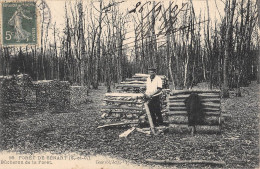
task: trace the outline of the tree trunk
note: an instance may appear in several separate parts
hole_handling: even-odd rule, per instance
[[[93,87],[94,89],[98,89],[98,84],[99,82],[98,83],[99,78],[98,80],[99,70],[99,61],[101,50],[100,51],[101,46],[100,41],[102,30],[102,25],[101,27],[102,21],[102,0],[100,0],[100,7],[99,22],[99,30],[97,36],[97,43],[96,41],[97,47],[97,52],[95,60],[95,65],[94,80]]]
[[[227,29],[225,37],[225,43],[224,62],[223,81],[224,79],[223,88],[223,96],[224,98],[229,97],[229,92],[228,79],[229,73],[228,75],[229,58],[231,54],[230,48],[232,41],[232,34],[233,28],[232,30],[233,24],[233,18],[236,5],[236,0],[232,0],[232,4],[231,9],[227,8],[226,9],[226,14],[228,19],[227,20],[228,24],[227,25]],[[230,9],[230,14],[229,12]]]
[[[257,83],[260,84],[260,55],[258,52],[258,58],[257,56],[258,61],[257,72]],[[257,1],[258,16],[258,26],[260,29],[260,17],[259,19],[260,13],[260,1]],[[259,43],[258,45],[258,50],[259,48]],[[258,32],[259,34],[259,29]]]
[[[82,19],[84,15],[83,16],[82,2],[83,1],[79,2],[78,6],[79,18],[79,47],[80,45],[79,49],[81,49],[80,52],[80,57],[79,61],[80,67],[80,82],[81,86],[84,86],[84,67],[85,69],[84,59],[85,57],[84,56],[86,52],[85,51],[85,43],[84,34],[83,25],[83,21]]]

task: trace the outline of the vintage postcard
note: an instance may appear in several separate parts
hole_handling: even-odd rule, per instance
[[[260,83],[259,34],[260,22],[259,18],[260,2],[255,0],[114,0],[0,0],[0,169],[147,169],[194,168],[259,168],[259,87]]]

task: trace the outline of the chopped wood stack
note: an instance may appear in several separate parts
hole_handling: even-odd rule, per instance
[[[149,74],[136,74],[131,78],[126,78],[126,80],[125,81],[120,83],[116,88],[118,92],[122,92],[137,93],[141,93],[145,92],[146,88],[146,81],[148,76],[149,78]],[[169,88],[168,79],[163,75],[157,75],[162,79],[163,85],[163,89],[167,89]]]
[[[196,93],[200,96],[205,114],[206,115],[205,120],[205,124],[203,125],[214,126],[219,126],[220,128],[221,122],[221,117],[220,119],[221,114],[220,101],[220,90],[177,90],[175,91],[174,91],[168,96],[167,101],[167,108],[168,110],[166,114],[168,118],[168,122],[174,126],[178,125],[183,126],[188,124],[188,116],[186,108],[184,101],[191,93]]]
[[[146,80],[149,75],[147,74],[136,74],[131,78],[127,78],[126,81],[120,83],[116,88],[117,93],[106,93],[104,100],[104,105],[101,111],[102,113],[102,123],[109,124],[117,123],[118,125],[127,124],[138,124],[143,123],[148,120],[146,118],[146,113],[144,107],[143,93],[146,89]],[[161,112],[166,112],[166,96],[170,89],[163,89],[162,100],[162,107],[163,111]],[[162,79],[164,88],[168,86],[168,81],[165,76],[159,75]]]
[[[101,111],[103,113],[102,118],[103,118],[102,122],[105,123],[114,123],[118,122],[133,123],[139,123],[139,117],[145,114],[144,108],[143,105],[143,100],[142,98],[143,94],[139,93],[106,93],[105,96],[104,101],[104,105]]]

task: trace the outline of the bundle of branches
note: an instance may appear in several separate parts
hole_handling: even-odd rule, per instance
[[[88,88],[85,86],[70,86],[70,104],[72,105],[76,105],[86,102],[88,98]]]
[[[70,92],[69,87],[69,83],[64,81],[50,80],[41,80],[43,81],[39,81],[35,82],[36,90],[36,97],[38,109],[41,110],[49,109],[52,111],[62,111],[69,108],[70,103],[69,102]]]
[[[20,86],[19,86],[15,77],[16,76],[1,76],[0,79],[0,88],[1,98],[0,102],[2,115],[6,116],[10,114],[8,113],[14,112],[18,110],[22,110],[23,108],[23,99],[21,93]]]
[[[31,108],[36,106],[36,96],[34,84],[33,85],[32,78],[27,74],[21,74],[14,77],[18,85],[21,95],[22,98],[26,109]]]
[[[50,85],[49,92],[50,90],[49,101],[49,107],[51,111],[61,111],[69,109],[70,105],[70,93],[69,82],[65,81],[59,81],[55,80],[51,82]]]

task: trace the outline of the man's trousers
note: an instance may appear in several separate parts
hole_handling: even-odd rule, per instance
[[[161,110],[160,104],[160,100],[159,96],[156,96],[152,98],[148,104],[148,105],[151,115],[154,125],[157,126],[161,124],[163,124],[163,120]]]

